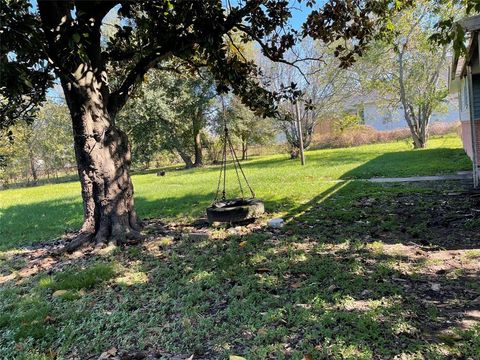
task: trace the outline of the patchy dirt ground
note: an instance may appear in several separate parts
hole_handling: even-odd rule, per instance
[[[0,310],[9,316],[0,317],[0,342],[8,355],[23,353],[47,358],[94,359],[219,359],[234,355],[252,359],[345,359],[449,359],[479,359],[480,354],[480,197],[460,184],[369,185],[354,182],[341,185],[284,215],[288,223],[283,229],[268,229],[265,218],[248,226],[208,228],[200,221],[194,224],[166,224],[156,220],[146,220],[144,243],[123,249],[86,247],[72,254],[58,253],[69,238],[43,245],[2,253],[0,261]],[[26,321],[36,324],[36,330],[28,326]]]

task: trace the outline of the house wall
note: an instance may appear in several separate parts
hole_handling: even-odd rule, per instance
[[[480,75],[476,74],[472,76],[473,94],[473,103],[472,101],[473,106],[474,118],[479,120],[480,116]]]
[[[473,162],[473,155],[471,129],[471,125],[469,121],[461,121],[461,134],[464,150],[469,157]],[[477,153],[477,165],[480,165],[480,120],[475,121],[476,139],[477,147],[476,145]]]
[[[463,77],[460,82],[460,88],[459,92],[458,101],[459,115],[460,121],[469,121],[470,117],[469,106],[469,99],[467,83],[467,78]]]
[[[461,122],[461,136],[464,150],[471,160],[473,160],[472,137],[470,117],[470,110],[469,106],[470,100],[467,77],[462,77],[460,85],[461,83],[459,94],[459,114]],[[480,165],[480,75],[472,75],[473,95],[473,105],[475,124],[477,159],[477,165]]]

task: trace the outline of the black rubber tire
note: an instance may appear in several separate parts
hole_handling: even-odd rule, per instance
[[[257,218],[264,213],[264,203],[258,199],[230,199],[232,200],[227,200],[214,204],[206,209],[208,222],[211,224],[215,222],[228,223],[237,223]]]

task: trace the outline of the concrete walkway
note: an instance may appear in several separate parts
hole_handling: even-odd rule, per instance
[[[373,178],[366,180],[374,183],[382,183],[405,182],[411,182],[434,181],[438,181],[461,180],[472,180],[472,172],[465,171],[463,172],[459,172],[454,175],[449,175],[427,176],[401,177],[397,178]]]

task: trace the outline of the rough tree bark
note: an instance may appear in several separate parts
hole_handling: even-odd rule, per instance
[[[131,160],[130,149],[126,134],[115,126],[107,111],[101,92],[102,83],[97,81],[97,77],[92,70],[86,67],[86,72],[77,76],[77,86],[73,87],[62,80],[66,100],[71,113],[74,136],[74,143],[78,172],[82,188],[82,194],[84,209],[84,223],[81,230],[81,235],[70,245],[72,249],[91,239],[100,244],[110,241],[118,245],[129,239],[140,239],[139,222],[134,207],[133,195],[134,191],[129,172]]]
[[[126,134],[115,126],[114,116],[127,100],[126,91],[122,92],[124,97],[109,108],[110,93],[105,68],[105,61],[102,57],[100,43],[100,32],[101,20],[112,6],[110,3],[78,3],[77,19],[72,19],[68,2],[57,2],[42,0],[38,2],[42,22],[49,46],[47,50],[61,83],[72,120],[75,152],[79,177],[81,183],[84,213],[84,223],[78,236],[67,246],[67,250],[72,251],[90,240],[100,244],[109,243],[120,244],[133,239],[137,240],[141,238],[139,231],[140,225],[134,207],[133,195],[134,191],[129,172],[131,160],[130,149]],[[84,33],[88,33],[88,41],[82,43],[84,50],[81,55],[70,50],[68,34],[75,22],[82,24]]]

